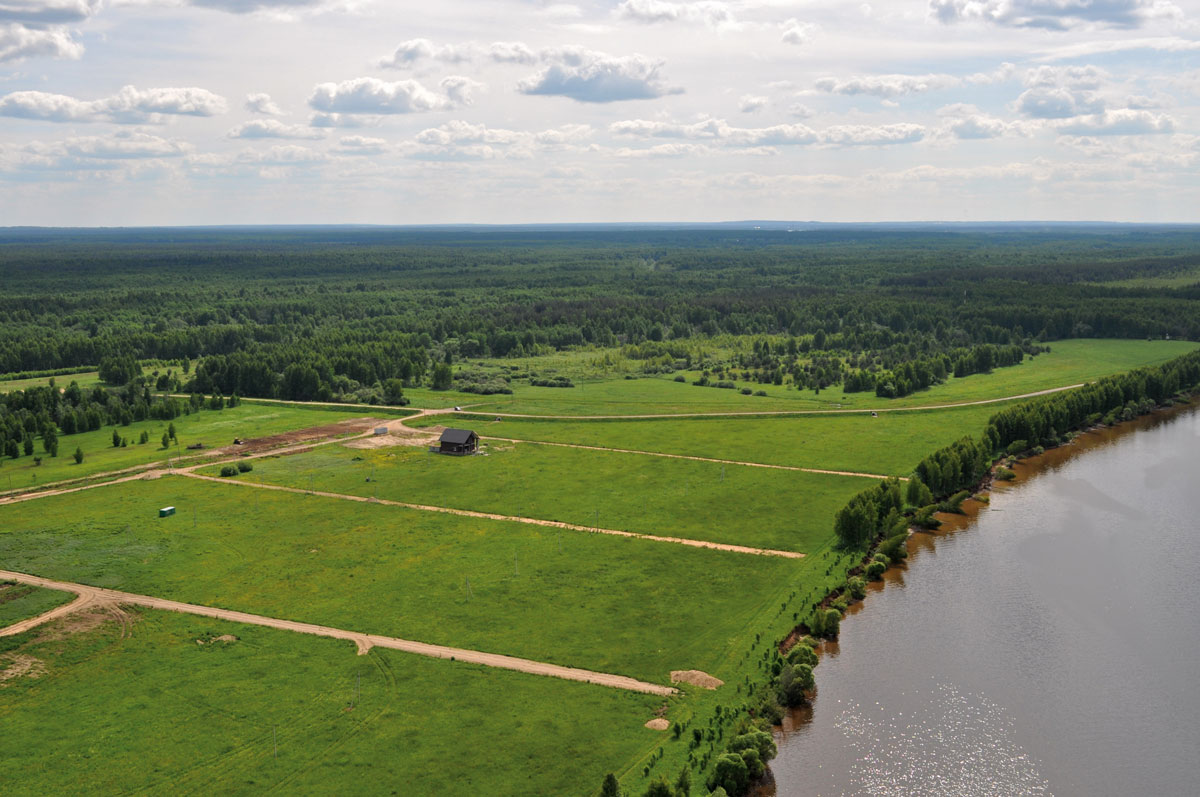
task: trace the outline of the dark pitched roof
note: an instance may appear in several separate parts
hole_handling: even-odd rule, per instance
[[[470,430],[447,428],[442,434],[440,438],[440,442],[458,445],[466,444],[476,433]]]

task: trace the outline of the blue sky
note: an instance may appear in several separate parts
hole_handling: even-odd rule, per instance
[[[607,0],[603,2],[334,0],[0,0],[0,225],[709,221],[750,218],[835,221],[1032,219],[1196,222],[1200,198],[1200,3],[1177,0],[911,0],[865,3],[800,0]]]

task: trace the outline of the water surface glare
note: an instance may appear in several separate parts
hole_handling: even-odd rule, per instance
[[[777,795],[1193,795],[1200,794],[1200,512],[1200,411],[1191,409],[1081,436],[1077,443],[1018,466],[1018,481],[993,490],[990,503],[936,534],[913,536],[907,566],[893,570],[843,622],[839,643],[828,645],[817,671],[819,693],[812,709],[789,717],[780,735],[780,755],[772,764]]]

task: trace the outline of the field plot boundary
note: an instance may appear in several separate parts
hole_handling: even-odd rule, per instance
[[[641,455],[702,462],[761,468],[826,475],[880,479],[896,478],[907,483],[908,478],[860,472],[820,469],[814,468],[722,459],[698,456],[570,443],[513,438],[496,437],[481,435],[481,439],[505,442],[552,446],[595,451]]]
[[[367,653],[373,646],[426,656],[594,684],[643,693],[667,696],[677,694],[676,689],[623,676],[580,669],[499,654],[450,647],[340,629],[308,623],[261,616],[238,611],[204,606],[69,582],[62,582],[22,573],[0,570],[0,577],[20,583],[77,594],[79,598],[71,603],[41,615],[0,630],[0,636],[21,633],[88,605],[128,605],[207,617],[222,620],[350,641],[355,643],[360,655]]]
[[[558,521],[396,501],[371,497],[291,487],[286,486],[203,475],[190,470],[180,470],[176,475],[228,485],[235,485],[291,493],[382,505],[482,519],[521,523],[577,531],[668,543],[733,553],[796,559],[804,558],[806,554],[798,552],[769,549],[692,539],[648,534],[621,530],[574,524]]]

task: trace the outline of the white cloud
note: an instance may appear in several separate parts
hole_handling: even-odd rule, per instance
[[[510,158],[530,158],[536,152],[559,151],[578,146],[592,134],[591,126],[574,124],[537,132],[521,131],[470,123],[462,120],[454,120],[437,127],[423,130],[414,137],[413,142],[417,146],[408,148],[409,157],[452,160]]]
[[[83,46],[74,40],[64,28],[34,29],[18,24],[0,24],[0,63],[16,62],[35,57],[46,57],[66,59],[79,59],[83,53]]]
[[[806,22],[802,22],[794,18],[790,18],[779,25],[782,30],[781,41],[788,44],[797,45],[803,45],[808,43],[811,39],[812,35],[816,28],[814,24]]]
[[[33,27],[75,24],[84,21],[98,11],[101,5],[100,0],[0,0],[0,23],[13,22]]]
[[[897,123],[877,126],[867,125],[838,125],[827,128],[822,134],[822,143],[844,146],[877,146],[918,142],[925,137],[926,129],[921,125],[909,123]]]
[[[162,123],[165,116],[179,115],[198,116],[211,116],[225,112],[227,108],[225,98],[201,88],[155,88],[142,90],[127,86],[115,95],[97,100],[82,100],[65,95],[34,91],[18,91],[0,97],[0,115],[21,118],[57,122]]]
[[[291,11],[317,7],[323,4],[325,0],[186,0],[191,5],[239,14],[244,14],[267,11]]]
[[[644,23],[684,22],[704,25],[714,29],[734,29],[740,26],[728,3],[715,0],[703,0],[688,2],[675,2],[671,0],[624,0],[617,7],[616,12],[618,16]]]
[[[1027,117],[1041,119],[1061,119],[1086,114],[1098,113],[1104,109],[1104,100],[1092,92],[1074,92],[1060,88],[1034,88],[1022,93],[1016,101],[1016,109]]]
[[[430,90],[414,79],[388,82],[376,78],[362,77],[336,83],[330,82],[316,85],[307,103],[315,110],[327,114],[345,114],[388,115],[450,110],[461,104],[469,104],[470,86],[478,85],[466,78],[450,77],[441,82],[442,92]]]
[[[943,23],[952,23],[964,21],[979,21],[1006,27],[1064,30],[1076,28],[1137,28],[1156,18],[1178,18],[1183,14],[1175,4],[1166,0],[930,0],[929,7],[932,16]]]
[[[577,47],[565,47],[543,53],[543,60],[549,64],[534,75],[519,82],[518,90],[524,94],[565,96],[580,102],[603,103],[625,100],[657,98],[669,94],[681,93],[682,89],[668,86],[659,74],[664,62],[640,55],[614,56]]]
[[[116,169],[121,161],[140,161],[183,157],[191,151],[191,146],[184,142],[168,139],[137,131],[121,131],[107,136],[85,136],[50,142],[34,141],[22,147],[11,164],[20,169],[29,170],[71,172],[84,172]]]
[[[366,156],[383,154],[388,149],[388,142],[383,138],[356,136],[344,136],[339,139],[336,151],[345,155]]]
[[[274,166],[298,166],[318,164],[328,159],[325,155],[309,148],[297,145],[276,145],[263,150],[244,150],[236,156],[236,162],[243,164]]]
[[[246,101],[244,107],[251,112],[266,115],[280,115],[284,112],[272,99],[269,94],[263,93],[253,93],[247,95]]]
[[[423,61],[437,61],[456,65],[484,61],[530,65],[539,61],[539,54],[523,42],[499,41],[484,45],[474,42],[439,45],[428,39],[418,38],[400,43],[392,54],[375,60],[377,65],[384,68],[401,69],[413,68]]]
[[[824,92],[845,95],[867,95],[883,98],[887,98],[948,88],[961,85],[961,79],[947,74],[910,75],[900,74],[886,74],[855,77],[842,80],[830,77],[818,79],[814,84],[817,89]]]
[[[262,139],[266,138],[289,139],[301,139],[314,140],[324,138],[323,133],[310,127],[301,125],[287,125],[275,119],[256,119],[241,124],[229,131],[228,137],[238,139]]]
[[[758,111],[767,106],[769,102],[769,98],[762,96],[751,95],[747,94],[739,98],[739,110],[744,113],[750,113]]]
[[[1067,134],[1085,136],[1112,135],[1140,135],[1172,133],[1175,129],[1174,119],[1164,114],[1156,114],[1143,110],[1121,109],[1078,118],[1059,126],[1060,131]]]

